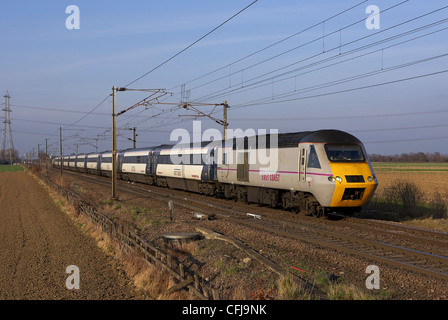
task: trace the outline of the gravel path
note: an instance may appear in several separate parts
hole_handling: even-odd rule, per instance
[[[60,210],[47,193],[37,182],[34,178],[23,172],[5,172],[0,175],[0,299],[47,299],[51,300],[68,299],[131,299],[135,297],[133,288],[126,285],[126,281],[114,265],[112,258],[108,258],[97,246],[95,241],[77,228],[67,215]],[[80,288],[68,290],[66,286],[66,281],[73,273],[66,273],[66,268],[71,265],[76,265],[79,269]]]

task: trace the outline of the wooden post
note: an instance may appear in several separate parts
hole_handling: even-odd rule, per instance
[[[171,200],[168,201],[168,205],[170,212],[170,221],[172,222],[174,221],[173,210],[174,204],[173,206],[173,201]]]
[[[179,271],[181,278],[184,278],[184,267],[182,263],[180,263],[179,266]]]

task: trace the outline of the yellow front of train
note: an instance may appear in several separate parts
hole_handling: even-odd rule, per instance
[[[375,174],[362,144],[326,144],[325,149],[333,176],[328,178],[335,186],[333,196],[331,202],[330,207],[335,208],[359,208],[366,204],[372,196],[378,184]]]

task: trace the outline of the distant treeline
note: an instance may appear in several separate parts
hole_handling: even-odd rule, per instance
[[[399,155],[398,154],[394,155],[388,155],[370,154],[369,157],[372,162],[448,162],[448,155],[443,155],[438,152],[432,153],[427,153],[419,152],[417,153],[403,153]]]

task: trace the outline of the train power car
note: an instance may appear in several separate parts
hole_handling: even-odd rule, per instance
[[[258,137],[240,149],[238,155],[242,160],[229,164],[224,161],[218,164],[218,179],[226,195],[250,202],[257,203],[263,203],[274,207],[278,206],[295,211],[304,211],[316,216],[320,216],[332,212],[350,214],[358,210],[369,200],[377,186],[377,181],[363,145],[358,139],[348,133],[336,130],[321,130],[317,131],[283,134],[278,135],[277,152],[277,167],[275,171],[266,171],[261,163],[250,159],[251,150],[255,149],[263,154],[258,145]],[[224,152],[224,148],[220,148],[218,152]],[[266,152],[273,150],[271,146]]]

